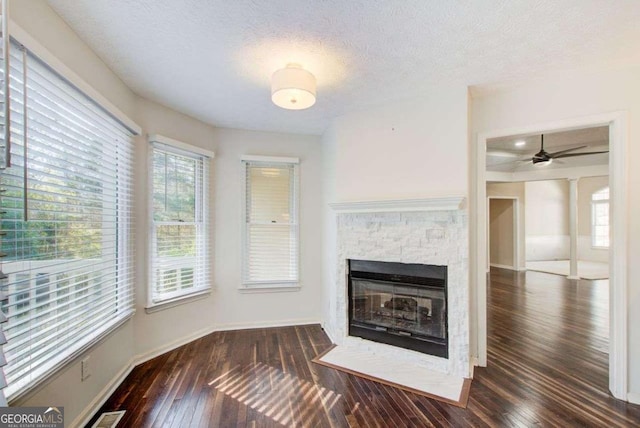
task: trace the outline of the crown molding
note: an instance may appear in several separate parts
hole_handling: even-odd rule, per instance
[[[329,206],[337,213],[364,213],[387,212],[431,211],[452,211],[464,209],[465,197],[444,197],[442,198],[404,199],[400,200],[381,200],[359,201],[330,203]]]

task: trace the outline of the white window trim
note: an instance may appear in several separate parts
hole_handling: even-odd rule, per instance
[[[182,293],[177,292],[158,302],[153,302],[152,279],[153,261],[152,263],[153,251],[154,221],[153,218],[153,178],[152,157],[154,143],[176,149],[176,153],[182,151],[194,153],[209,159],[209,161],[215,157],[215,152],[192,145],[187,143],[157,134],[148,134],[147,139],[149,152],[147,158],[147,197],[148,215],[147,264],[148,278],[146,290],[146,301],[145,312],[149,314],[205,298],[211,294],[212,286],[212,280],[210,272],[210,283],[205,287],[199,287],[190,292]],[[210,195],[210,168],[205,168],[203,177],[204,195],[208,198]],[[210,216],[211,214],[210,209],[202,214],[208,219],[208,226],[206,232],[206,239],[211,240],[211,225]],[[209,260],[211,255],[207,254]]]
[[[295,157],[280,157],[270,156],[248,155],[241,155],[241,161],[265,162],[282,163],[297,164],[301,163],[300,162],[299,158]]]
[[[215,152],[199,147],[177,140],[171,138],[156,134],[148,134],[148,140],[149,144],[158,143],[162,144],[194,153],[213,159],[215,156]]]
[[[296,208],[296,216],[297,220],[296,229],[296,234],[298,239],[297,252],[297,281],[245,281],[244,276],[246,265],[245,251],[247,247],[247,239],[245,219],[246,215],[246,190],[247,186],[245,166],[244,162],[254,162],[277,163],[299,165],[300,159],[296,157],[285,157],[253,155],[243,155],[240,157],[241,179],[241,220],[240,224],[241,230],[241,284],[238,292],[245,293],[278,292],[293,292],[300,291],[301,287],[300,282],[300,251],[301,247],[300,228],[300,180],[299,169],[297,172],[295,185],[297,201]]]

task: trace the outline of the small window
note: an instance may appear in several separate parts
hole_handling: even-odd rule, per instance
[[[194,151],[188,150],[189,146],[183,143],[169,144],[152,141],[151,160],[152,213],[151,256],[151,286],[149,307],[205,291],[210,288],[210,249],[208,235],[210,226],[208,204],[208,167],[209,157],[202,154],[193,146]]]
[[[298,224],[298,160],[289,158],[245,157],[243,161],[245,193],[244,204],[243,284],[246,288],[255,287],[297,287],[299,282],[298,271],[299,247]]]
[[[592,194],[592,246],[596,248],[609,248],[609,188],[607,187]]]

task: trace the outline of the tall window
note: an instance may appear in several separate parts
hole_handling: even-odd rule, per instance
[[[244,206],[243,282],[245,287],[298,286],[298,261],[299,257],[298,226],[298,158],[244,157],[243,162],[245,190]]]
[[[7,277],[2,280],[2,311],[7,317],[4,332],[8,341],[3,347],[7,363],[5,370],[8,385],[5,391],[10,399],[18,396],[79,354],[127,319],[133,313],[132,216],[133,134],[129,129],[37,58],[14,43],[11,54],[11,166],[0,173],[2,216],[2,270]]]
[[[210,262],[208,196],[208,167],[209,157],[196,148],[155,135],[152,145],[152,219],[151,252],[152,250],[150,306],[206,291],[210,288]]]
[[[609,186],[603,189],[592,194],[592,247],[609,248]]]

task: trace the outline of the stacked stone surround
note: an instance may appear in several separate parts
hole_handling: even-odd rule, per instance
[[[435,211],[338,213],[336,217],[337,247],[336,305],[331,324],[335,330],[332,335],[337,344],[355,348],[365,353],[374,353],[448,374],[469,377],[469,298],[468,275],[468,224],[466,211],[459,209],[454,210]],[[348,336],[347,259],[373,260],[378,261],[448,265],[448,315],[449,359],[437,357],[359,338]]]

